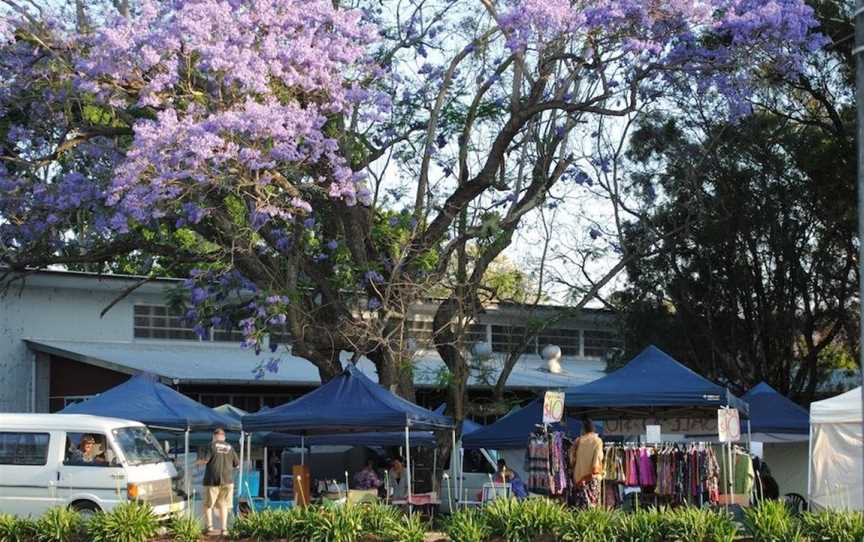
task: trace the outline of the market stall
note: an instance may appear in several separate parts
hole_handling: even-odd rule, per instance
[[[862,408],[861,387],[835,397],[812,403],[810,411],[810,433],[809,446],[810,454],[808,480],[808,496],[812,509],[835,509],[864,510],[864,437],[862,433]]]
[[[566,390],[565,401],[567,415],[577,418],[586,417],[604,422],[604,437],[607,441],[605,468],[604,498],[616,495],[620,500],[630,494],[650,494],[661,504],[747,503],[754,478],[748,449],[732,443],[746,438],[747,432],[742,434],[739,420],[748,421],[749,405],[725,388],[704,378],[652,345],[645,349],[625,366],[596,381]],[[720,433],[730,442],[722,448],[711,446]],[[705,436],[705,442],[695,442],[693,436]],[[609,444],[610,438],[619,442]]]
[[[85,401],[67,406],[61,413],[97,415],[138,421],[155,430],[164,430],[183,433],[185,454],[184,473],[184,489],[187,496],[192,496],[191,471],[189,460],[190,435],[194,432],[222,428],[228,431],[240,431],[241,425],[238,420],[207,407],[159,382],[157,378],[151,375],[137,375],[121,384]]]
[[[742,398],[749,405],[751,435],[754,451],[757,447],[757,443],[761,443],[762,458],[769,467],[781,495],[791,493],[803,496],[807,494],[807,475],[809,424],[809,414],[807,410],[792,401],[763,382],[749,390]]]
[[[330,442],[339,434],[343,434],[346,440],[356,444],[359,436],[376,432],[391,433],[402,430],[400,444],[404,444],[406,457],[407,496],[406,503],[413,504],[412,493],[411,443],[413,437],[422,440],[423,436],[416,433],[445,429],[452,430],[454,422],[447,417],[423,408],[395,395],[371,380],[350,364],[340,375],[298,399],[272,409],[244,416],[242,420],[244,433],[264,431],[286,433],[300,436],[302,449],[315,443]]]

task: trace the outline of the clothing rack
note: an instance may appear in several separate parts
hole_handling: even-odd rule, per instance
[[[670,500],[672,505],[691,504],[702,506],[707,502],[718,503],[720,494],[720,466],[714,446],[706,442],[673,442],[649,443],[635,442],[607,443],[604,448],[604,482],[601,488],[601,502],[606,506],[620,506],[630,494],[635,494],[634,499],[637,507],[640,494],[652,496],[656,499]]]

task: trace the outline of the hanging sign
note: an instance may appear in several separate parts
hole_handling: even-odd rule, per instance
[[[565,396],[564,392],[559,392],[547,391],[544,396],[543,413],[543,423],[548,424],[560,422],[563,416],[564,408]]]
[[[720,442],[738,442],[741,437],[739,414],[737,409],[729,408],[718,409],[718,436]]]
[[[662,442],[661,429],[661,425],[646,425],[646,442],[650,444],[658,444]]]

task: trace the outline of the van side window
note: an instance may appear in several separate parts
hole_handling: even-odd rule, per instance
[[[68,465],[85,466],[108,466],[110,460],[106,456],[106,452],[111,452],[108,448],[107,441],[104,435],[91,433],[67,433],[64,464]]]
[[[0,464],[13,465],[29,465],[33,466],[46,465],[47,461],[49,438],[49,433],[5,432],[0,432]]]

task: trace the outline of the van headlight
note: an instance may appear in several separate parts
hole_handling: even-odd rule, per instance
[[[145,498],[148,494],[146,484],[139,484],[131,483],[127,485],[127,496],[129,500],[136,500]]]

